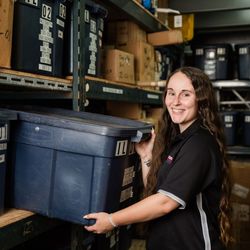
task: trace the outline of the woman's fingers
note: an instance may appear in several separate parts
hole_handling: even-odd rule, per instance
[[[113,229],[113,224],[112,226],[108,218],[108,213],[101,212],[99,213],[94,213],[88,214],[82,217],[85,219],[94,219],[96,220],[95,224],[88,226],[84,226],[84,228],[88,231],[95,233],[105,233]]]
[[[98,215],[98,213],[89,213],[91,214],[84,215],[83,218],[86,219],[97,219]]]

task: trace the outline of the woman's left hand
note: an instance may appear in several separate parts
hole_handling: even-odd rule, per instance
[[[104,212],[100,212],[98,213],[92,213],[84,216],[83,218],[86,219],[95,219],[96,221],[97,222],[93,225],[89,226],[84,226],[84,228],[88,231],[99,234],[104,233],[111,231],[114,227],[110,222],[109,218],[109,214]]]

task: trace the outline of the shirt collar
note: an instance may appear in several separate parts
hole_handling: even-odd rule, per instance
[[[186,129],[181,133],[179,133],[176,137],[174,141],[175,143],[185,139],[186,138],[193,134],[200,128],[201,124],[201,120],[199,119],[196,120]]]

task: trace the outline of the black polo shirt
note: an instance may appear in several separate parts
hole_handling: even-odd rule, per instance
[[[218,222],[219,204],[221,192],[221,156],[218,145],[215,139],[208,130],[201,126],[200,120],[196,120],[190,127],[176,137],[167,155],[164,163],[159,172],[157,191],[177,201],[181,207],[151,222],[150,233],[147,245],[147,250],[218,250],[223,248],[219,239],[220,232]]]

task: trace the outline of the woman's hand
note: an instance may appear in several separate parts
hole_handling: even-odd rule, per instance
[[[151,160],[152,158],[152,152],[154,144],[155,138],[155,132],[153,128],[151,131],[151,138],[149,140],[140,142],[135,144],[135,147],[136,151],[142,160]]]
[[[104,212],[101,212],[97,213],[92,213],[84,216],[83,218],[86,219],[95,219],[96,221],[96,223],[94,225],[88,226],[83,227],[88,231],[99,234],[104,233],[111,231],[114,227],[111,223],[110,219],[112,220],[110,216],[112,216],[109,214]]]

